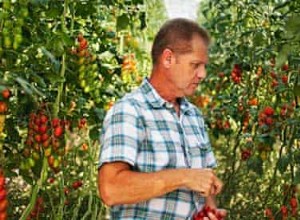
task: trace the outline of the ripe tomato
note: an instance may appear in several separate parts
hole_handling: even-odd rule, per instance
[[[36,134],[34,137],[35,141],[38,143],[40,143],[42,141],[41,136],[42,135]]]
[[[4,188],[5,182],[5,177],[4,176],[0,176],[0,190]]]
[[[44,142],[48,140],[49,139],[49,135],[47,133],[43,133],[45,134],[42,134],[41,138],[42,142]]]
[[[8,203],[7,199],[3,199],[5,200],[1,200],[0,203],[0,213],[5,211],[8,205]]]
[[[6,194],[7,194],[5,189],[3,187],[0,191],[0,201],[4,200],[6,198]]]
[[[252,106],[257,106],[258,104],[258,99],[254,97],[255,98],[250,99],[248,102],[249,105]]]
[[[290,204],[292,208],[296,208],[298,204],[298,202],[296,198],[294,197],[292,197],[290,201]]]
[[[38,127],[38,132],[42,134],[46,133],[46,132],[48,129],[47,125],[43,124]]]
[[[78,180],[79,181],[75,181],[72,185],[73,189],[77,189],[83,185],[82,181]]]
[[[282,215],[285,217],[289,216],[288,215],[288,208],[284,205],[282,205],[280,210],[281,210]]]
[[[0,220],[7,220],[7,213],[5,212],[0,212]]]
[[[40,122],[44,124],[48,121],[48,117],[45,115],[41,115],[40,118]]]
[[[266,117],[265,122],[267,125],[272,125],[273,123],[273,119],[270,117]]]
[[[285,71],[289,70],[289,65],[287,64],[283,64],[282,66],[282,70]]]
[[[8,99],[10,97],[11,93],[9,89],[6,89],[2,90],[2,96],[4,99]]]
[[[265,211],[265,216],[270,218],[273,217],[273,214],[271,209],[270,208],[266,208]]]
[[[264,113],[268,116],[272,116],[274,113],[274,109],[272,107],[268,106],[266,108],[265,106]]]
[[[63,128],[60,126],[59,126],[55,128],[54,131],[54,136],[56,137],[60,137],[63,133]]]
[[[47,158],[49,166],[52,167],[53,167],[54,161],[54,157],[55,156],[51,155]]]
[[[284,84],[288,83],[288,76],[287,75],[283,75],[282,77],[282,81]]]
[[[60,119],[56,118],[52,119],[52,125],[54,128],[58,126],[60,123]]]
[[[5,102],[1,101],[0,102],[0,114],[3,113],[5,113],[8,109],[7,104]]]

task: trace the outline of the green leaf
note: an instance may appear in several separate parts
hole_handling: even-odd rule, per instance
[[[277,164],[278,169],[282,175],[285,171],[286,171],[288,166],[290,162],[290,157],[285,155],[283,155],[282,157],[281,155],[281,159],[280,157]]]
[[[296,96],[300,96],[300,78],[298,74],[296,82],[294,85],[294,95]]]
[[[262,165],[263,167],[263,162],[261,158],[258,156],[253,156],[252,158],[251,156],[247,162],[247,165],[248,169],[252,170],[253,171],[259,175],[262,175],[263,174],[263,170]]]
[[[300,164],[300,149],[296,149],[293,153],[293,157],[294,161],[296,164]]]
[[[59,72],[60,68],[60,63],[55,57],[53,54],[43,47],[42,46],[41,50],[43,53],[43,54],[47,56],[54,65],[55,71]]]
[[[290,17],[289,18],[286,23],[287,24],[286,29],[287,33],[294,34],[295,34],[300,31],[300,22],[299,17],[298,15],[294,15]]]
[[[33,4],[39,4],[44,5],[49,3],[51,1],[49,0],[31,0],[29,1]]]
[[[36,88],[29,83],[25,80],[20,77],[17,77],[15,80],[16,82],[20,84],[20,85],[24,90],[27,93],[31,95],[35,92],[37,94],[44,97],[45,95]]]
[[[98,7],[97,2],[93,1],[77,1],[77,3],[75,7],[76,12],[75,15],[84,18],[86,18],[97,12],[96,6],[97,7]]]
[[[287,60],[289,54],[292,50],[291,45],[287,44],[286,44],[284,45],[283,45],[279,52],[279,56],[276,59],[276,65],[277,67],[281,67]]]
[[[129,19],[127,15],[124,14],[120,16],[117,18],[117,24],[116,22],[117,27],[117,31],[123,30],[127,28],[129,24]]]
[[[294,180],[294,184],[300,184],[300,170],[298,169],[295,174]]]
[[[52,84],[58,83],[62,83],[66,81],[66,80],[65,78],[60,76],[57,74],[50,73],[46,73],[45,76],[48,80],[50,80]]]

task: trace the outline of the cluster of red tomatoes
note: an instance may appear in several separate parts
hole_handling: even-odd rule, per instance
[[[285,204],[281,205],[281,206],[279,211],[276,211],[276,213],[281,214],[281,218],[282,220],[293,219],[299,219],[298,212],[298,197],[297,199],[298,190],[299,190],[297,186],[295,185],[284,185],[284,187],[283,194],[289,198]],[[266,208],[264,213],[268,220],[275,220],[275,215],[271,208]]]
[[[205,205],[200,211],[193,216],[193,220],[205,220],[203,219],[209,217],[209,213],[210,213],[214,214],[217,218],[219,220],[223,220],[223,218],[220,212],[216,209],[212,208],[209,206]]]
[[[56,118],[50,119],[46,112],[42,110],[36,113],[31,113],[29,121],[27,138],[25,143],[25,147],[23,151],[23,155],[28,159],[22,162],[22,167],[26,169],[35,166],[35,161],[39,160],[42,155],[46,156],[48,161],[49,166],[55,171],[58,171],[63,157],[65,153],[65,140],[64,136],[65,130],[69,125],[67,121]]]
[[[288,76],[286,74],[282,74],[281,77],[278,73],[277,75],[273,70],[270,74],[270,75],[272,79],[271,87],[276,88],[279,84],[280,82],[285,85],[288,84]],[[281,70],[285,72],[289,70],[289,68],[288,64],[284,64],[281,69]]]
[[[264,110],[260,112],[259,116],[259,120],[258,122],[259,126],[265,126],[263,125],[271,126],[273,124],[274,120],[273,118],[275,110],[274,112],[274,110],[271,106],[267,106],[263,109]]]
[[[238,84],[241,83],[242,79],[242,71],[241,67],[237,64],[235,64],[233,69],[231,73],[231,77],[234,83]]]
[[[7,218],[7,211],[8,203],[7,196],[7,192],[5,188],[5,177],[3,173],[0,168],[0,220],[6,220]]]
[[[7,102],[11,95],[11,94],[10,90],[6,88],[7,89],[2,90],[1,95],[2,100],[1,98],[0,101],[0,114],[4,114],[8,111],[8,107]]]

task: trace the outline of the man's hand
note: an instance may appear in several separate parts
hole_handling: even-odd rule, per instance
[[[203,197],[207,197],[211,195],[216,195],[220,193],[222,188],[223,184],[219,178],[217,177],[212,169],[194,169],[190,170],[188,178],[187,187],[194,191],[199,192]]]

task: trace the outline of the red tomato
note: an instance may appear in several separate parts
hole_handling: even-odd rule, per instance
[[[4,89],[2,92],[2,96],[4,99],[8,99],[11,95],[11,93],[9,89]]]
[[[8,109],[7,104],[5,102],[1,101],[0,102],[0,114],[3,113],[5,113]]]
[[[0,213],[5,211],[8,205],[8,203],[7,199],[3,199],[5,200],[0,201]]]

